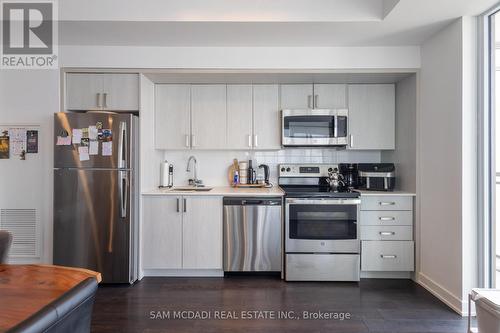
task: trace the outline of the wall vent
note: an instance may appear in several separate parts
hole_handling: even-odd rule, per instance
[[[6,230],[12,233],[13,239],[11,248],[9,252],[9,257],[38,257],[37,244],[37,226],[36,209],[0,209],[0,229]]]

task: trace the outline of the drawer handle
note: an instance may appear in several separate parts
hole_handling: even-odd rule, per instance
[[[388,216],[384,217],[379,217],[379,220],[382,221],[394,221],[395,219],[395,217],[391,217]]]
[[[378,233],[383,236],[388,236],[395,235],[395,232],[385,232],[383,231]]]
[[[397,203],[393,202],[379,202],[379,205],[382,206],[389,206],[394,205]]]
[[[397,257],[397,255],[385,255],[381,254],[380,257],[383,259],[396,259]]]

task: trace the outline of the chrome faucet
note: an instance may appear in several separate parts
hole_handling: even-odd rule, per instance
[[[198,179],[197,176],[197,161],[195,157],[194,156],[190,156],[188,160],[187,165],[186,171],[189,172],[191,171],[190,165],[192,160],[194,164],[193,171],[193,178],[189,179],[189,185],[196,186],[203,186],[202,181],[203,180]]]

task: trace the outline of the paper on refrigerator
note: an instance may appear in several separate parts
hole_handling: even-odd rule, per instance
[[[112,156],[112,141],[102,142],[102,156]]]

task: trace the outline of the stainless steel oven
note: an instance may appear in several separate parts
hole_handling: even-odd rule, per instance
[[[287,253],[359,253],[359,230],[358,221],[360,202],[359,198],[340,199],[336,198],[319,199],[315,198],[287,198],[285,207],[286,249]]]
[[[282,110],[282,142],[283,146],[346,146],[348,142],[348,109],[315,109],[293,110]]]

